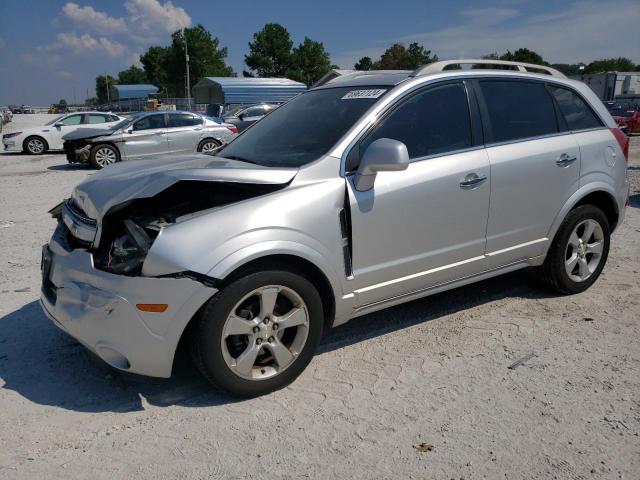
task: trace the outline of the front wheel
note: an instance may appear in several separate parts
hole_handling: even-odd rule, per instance
[[[46,153],[48,149],[48,145],[46,141],[42,137],[36,136],[31,136],[26,139],[23,146],[23,149],[26,153],[34,155],[38,155]]]
[[[89,159],[91,166],[97,169],[101,169],[105,167],[113,164],[120,160],[119,151],[114,146],[107,144],[99,144],[92,149]]]
[[[298,273],[285,270],[269,270],[252,273],[229,284],[214,296],[198,314],[192,338],[192,354],[198,368],[208,380],[235,395],[251,397],[265,394],[286,386],[302,372],[311,360],[321,337],[323,325],[323,309],[321,299],[314,285]]]
[[[563,294],[573,294],[582,292],[589,288],[597,279],[605,265],[608,255],[610,243],[610,228],[607,218],[602,210],[592,205],[583,205],[570,212],[558,231],[550,248],[544,263],[539,272],[544,283]]]

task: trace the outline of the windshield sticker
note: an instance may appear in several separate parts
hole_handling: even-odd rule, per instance
[[[373,98],[377,98],[384,94],[386,90],[384,89],[365,89],[363,90],[354,90],[350,91],[341,98],[344,99],[360,99],[364,98],[368,99]]]

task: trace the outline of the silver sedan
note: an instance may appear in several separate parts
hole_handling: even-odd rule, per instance
[[[237,128],[233,125],[219,122],[213,118],[186,111],[164,111],[139,113],[107,129],[80,129],[64,137],[64,147],[69,163],[88,163],[95,168],[99,169],[123,160],[146,158],[153,155],[198,152],[211,152],[228,143],[237,135]]]

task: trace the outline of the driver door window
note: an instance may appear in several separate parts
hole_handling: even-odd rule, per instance
[[[165,114],[158,114],[156,115],[152,115],[145,117],[134,123],[133,128],[134,131],[156,129],[160,129],[165,128]]]
[[[77,114],[79,115],[72,115],[65,118],[59,122],[61,125],[66,126],[80,125],[82,123],[82,119],[83,115],[81,114]]]
[[[350,156],[346,170],[353,170],[357,166],[358,158],[374,140],[388,138],[403,142],[406,146],[411,160],[467,149],[472,146],[472,137],[469,108],[465,88],[462,83],[453,83],[433,88],[414,94],[397,107],[379,123],[369,135],[361,142],[358,156]]]

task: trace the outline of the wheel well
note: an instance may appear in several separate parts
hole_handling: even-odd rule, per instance
[[[200,148],[202,144],[206,141],[210,140],[214,142],[219,146],[223,144],[217,139],[213,137],[206,137],[199,142],[198,147],[199,148]]]
[[[112,147],[116,150],[118,157],[118,159],[121,159],[121,153],[119,149],[114,143],[105,141],[96,144],[91,147],[90,151],[93,153],[95,149],[96,149],[101,146],[106,145]]]
[[[298,256],[285,254],[271,255],[253,260],[239,267],[222,280],[219,288],[222,288],[236,279],[255,271],[278,268],[292,270],[311,281],[318,291],[322,301],[324,313],[325,323],[329,328],[332,324],[335,314],[335,300],[333,290],[330,283],[325,275],[316,265],[309,261]]]
[[[604,213],[609,223],[612,232],[615,228],[619,218],[617,206],[615,201],[609,193],[602,191],[597,191],[589,194],[582,198],[577,204],[573,206],[572,210],[584,205],[593,205],[601,209]]]

